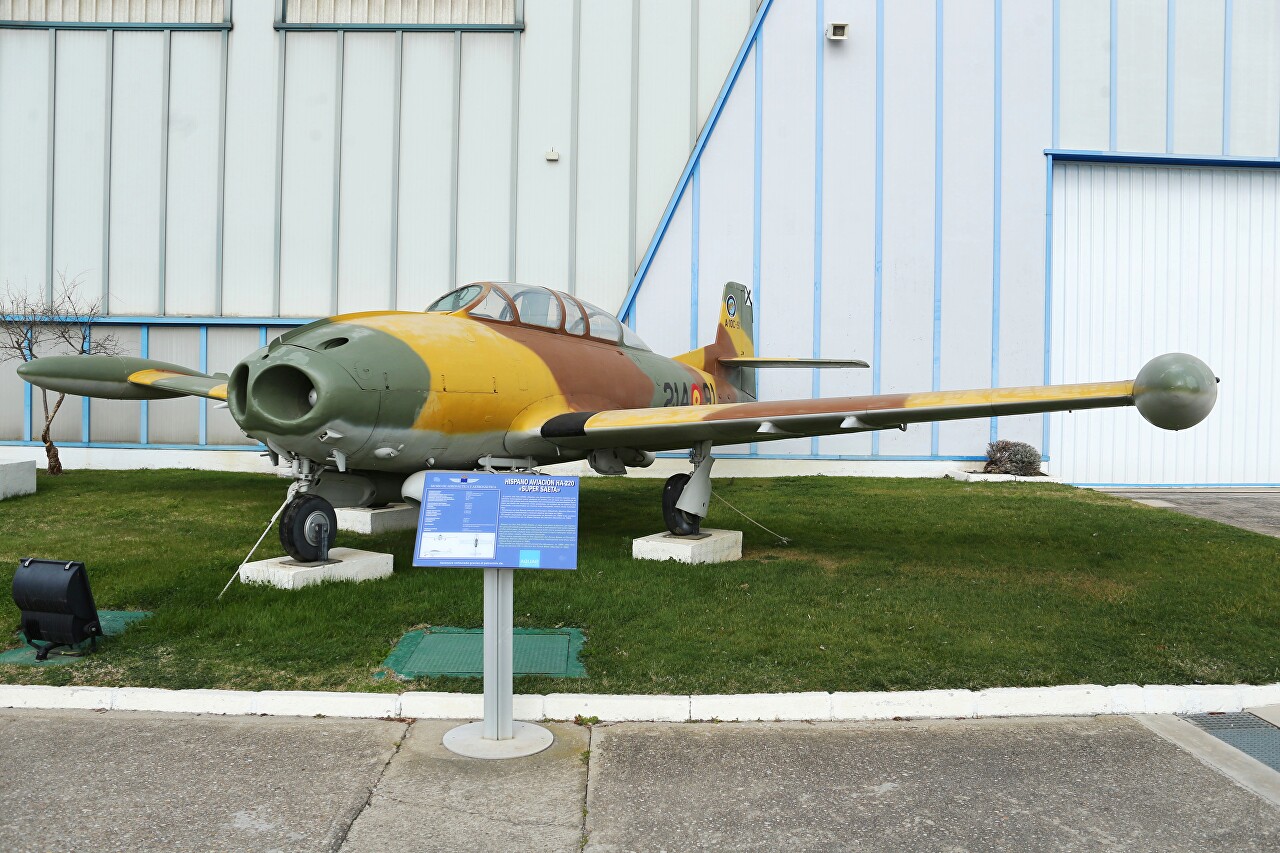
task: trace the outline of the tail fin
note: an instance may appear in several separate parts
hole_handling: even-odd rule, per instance
[[[756,399],[756,368],[724,364],[720,360],[741,357],[754,357],[754,309],[749,288],[737,282],[726,282],[722,296],[720,315],[714,343],[676,357],[677,361],[683,362],[713,375],[742,391],[751,399]]]

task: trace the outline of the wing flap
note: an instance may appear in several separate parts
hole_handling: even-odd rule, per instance
[[[223,401],[227,400],[227,384],[225,376],[210,376],[177,372],[172,370],[151,368],[139,371],[129,375],[127,381],[132,385],[155,388],[183,395],[203,397]]]

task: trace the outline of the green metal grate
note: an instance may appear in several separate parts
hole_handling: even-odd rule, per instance
[[[79,653],[89,649],[90,643],[86,641],[73,649],[61,649],[53,651],[45,661],[36,661],[34,648],[26,644],[26,636],[19,633],[20,640],[24,645],[0,653],[0,665],[51,666],[69,664],[85,659],[87,655]],[[101,611],[97,612],[103,631],[103,637],[108,638],[120,635],[133,623],[153,615],[150,611]],[[101,638],[98,643],[100,653],[103,649],[103,643]]]
[[[384,663],[384,667],[408,678],[428,676],[481,677],[483,673],[483,629],[437,628],[409,632],[397,644]],[[587,675],[579,658],[585,639],[583,632],[575,628],[541,629],[515,628],[513,632],[513,669],[515,675],[540,675],[554,677],[583,678]]]

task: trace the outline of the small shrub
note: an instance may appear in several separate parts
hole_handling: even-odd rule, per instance
[[[1027,443],[1004,440],[988,443],[987,452],[987,462],[982,470],[986,473],[1010,474],[1021,476],[1033,476],[1041,473],[1041,454],[1037,449]]]

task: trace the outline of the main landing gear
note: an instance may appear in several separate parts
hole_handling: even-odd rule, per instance
[[[281,516],[279,527],[281,545],[292,558],[301,563],[321,562],[328,559],[329,553],[336,540],[337,522],[335,509],[329,501],[318,495],[300,492],[288,502]]]
[[[680,537],[699,534],[701,522],[707,513],[711,494],[710,474],[714,459],[711,455],[712,442],[704,441],[696,444],[691,450],[690,459],[694,467],[692,474],[677,474],[667,479],[663,492],[662,503],[664,520],[670,532]]]

